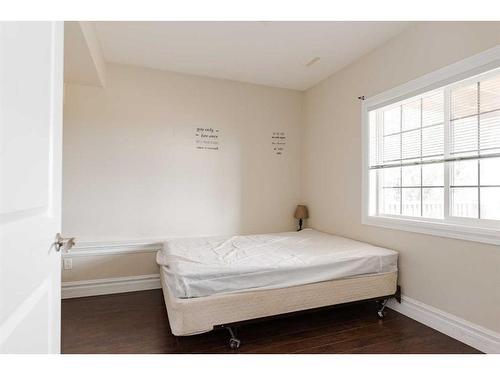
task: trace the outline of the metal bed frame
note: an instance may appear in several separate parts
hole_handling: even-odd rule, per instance
[[[339,307],[356,304],[373,301],[378,302],[377,318],[382,319],[385,317],[384,311],[389,300],[393,297],[399,303],[401,303],[401,288],[398,284],[394,294],[382,296],[350,302],[315,308],[292,312],[254,319],[230,323],[214,326],[214,329],[223,329],[227,330],[230,336],[229,341],[229,345],[231,349],[235,350],[239,348],[241,344],[241,339],[237,336],[237,331],[240,327],[251,323],[275,319],[318,311],[326,310]]]

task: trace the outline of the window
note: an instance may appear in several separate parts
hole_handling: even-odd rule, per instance
[[[368,99],[364,109],[365,160],[364,167],[364,223],[500,244],[500,69],[496,68],[428,90],[421,90],[418,95],[405,95],[404,99],[383,100],[380,104]]]

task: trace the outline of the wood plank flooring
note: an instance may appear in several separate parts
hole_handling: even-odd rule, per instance
[[[228,333],[222,330],[199,335],[175,338],[170,331],[161,289],[145,291],[62,300],[62,353],[331,353],[479,353],[477,350],[389,309],[384,320],[378,320],[376,316],[376,304],[372,302],[353,305],[252,323],[240,328],[238,333],[243,345],[236,352],[228,348]]]

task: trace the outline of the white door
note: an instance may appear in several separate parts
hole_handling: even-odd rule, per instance
[[[60,353],[60,254],[53,244],[56,233],[60,232],[61,221],[62,102],[63,80],[63,22],[0,22],[0,353]]]

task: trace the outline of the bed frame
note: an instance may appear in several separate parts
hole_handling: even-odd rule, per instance
[[[384,311],[387,303],[391,298],[395,298],[398,303],[401,303],[401,288],[398,284],[395,294],[368,299],[344,303],[322,307],[309,309],[288,313],[280,314],[272,316],[231,323],[230,324],[215,326],[214,330],[224,329],[227,330],[230,336],[229,341],[229,345],[231,349],[239,349],[241,342],[237,335],[237,329],[241,326],[256,322],[276,319],[308,313],[336,308],[356,304],[373,301],[373,302],[377,302],[379,307],[377,311],[377,315],[379,319],[383,319],[385,315]]]
[[[397,272],[361,276],[283,288],[239,292],[235,293],[219,294],[204,297],[190,298],[177,298],[173,296],[166,282],[163,267],[160,268],[160,276],[167,312],[172,333],[176,336],[184,336],[198,334],[216,329],[227,329],[230,335],[229,344],[232,349],[237,349],[241,343],[240,339],[236,336],[236,327],[258,320],[280,317],[294,313],[301,313],[322,308],[329,308],[354,302],[379,301],[378,317],[383,319],[385,306],[390,298],[396,298],[397,302],[401,302],[401,290],[397,283]]]

